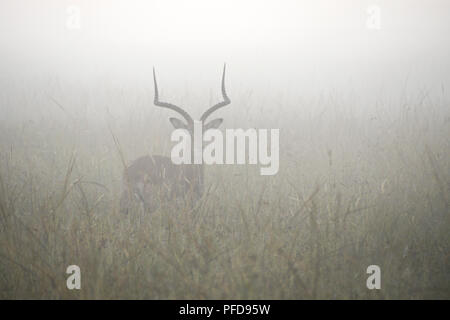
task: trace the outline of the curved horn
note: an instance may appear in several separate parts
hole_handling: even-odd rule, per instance
[[[225,86],[225,78],[226,64],[224,64],[222,80],[222,91],[223,101],[213,106],[206,111],[205,111],[201,117],[201,121],[205,121],[211,114],[220,108],[225,106],[229,104],[231,102],[226,93]]]
[[[189,114],[181,108],[175,105],[168,103],[159,101],[159,96],[158,89],[155,72],[155,68],[153,67],[154,88],[154,105],[157,106],[170,109],[178,113],[183,116],[188,123],[189,124],[193,124],[193,120]]]

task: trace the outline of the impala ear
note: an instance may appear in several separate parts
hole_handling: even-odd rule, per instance
[[[171,117],[169,120],[175,129],[188,129],[188,126],[182,121],[176,118]]]
[[[216,129],[222,124],[223,120],[222,118],[217,118],[204,125],[203,130],[206,131],[210,129]]]

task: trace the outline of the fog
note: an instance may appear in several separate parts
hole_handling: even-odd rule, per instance
[[[426,299],[450,299],[449,253],[450,249],[450,95],[450,0],[378,0],[256,1],[168,0],[150,1],[86,0],[0,1],[0,299]],[[174,127],[194,131],[194,123],[204,129],[264,132],[275,130],[278,143],[262,144],[258,135],[258,164],[262,163],[261,150],[277,146],[275,175],[260,175],[259,166],[247,163],[205,164],[176,164],[170,156],[174,146],[170,139]],[[193,122],[183,112],[154,101],[153,67],[158,80],[159,100],[179,105],[196,120],[212,105],[225,101],[208,121]],[[83,277],[81,290],[69,288],[65,273],[69,265],[78,266]],[[367,286],[367,270],[382,270],[381,289]],[[223,63],[227,63],[224,84],[231,104],[221,90]],[[240,149],[243,160],[250,146],[243,137]],[[201,132],[192,150],[204,150]]]
[[[222,64],[226,62],[229,66],[228,83],[230,93],[237,89],[288,94],[314,95],[328,91],[354,91],[367,98],[379,95],[380,90],[395,93],[407,84],[410,89],[441,90],[442,86],[447,87],[450,79],[450,46],[448,38],[450,27],[450,2],[443,0],[422,1],[418,0],[380,1],[291,1],[210,1],[206,0],[182,1],[23,1],[2,1],[0,5],[0,54],[1,80],[7,83],[16,78],[33,85],[34,81],[54,79],[92,86],[107,79],[119,87],[141,87],[151,91],[151,68],[155,66],[167,91],[176,96],[186,87],[197,96],[206,96],[209,90],[216,90]],[[371,6],[379,7],[379,28],[370,28]]]

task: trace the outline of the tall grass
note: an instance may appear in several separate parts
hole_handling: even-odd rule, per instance
[[[280,173],[272,177],[261,177],[256,166],[210,166],[206,168],[206,194],[194,209],[165,204],[156,212],[147,215],[139,206],[126,216],[118,212],[124,163],[147,153],[168,154],[170,149],[168,113],[152,110],[143,99],[119,113],[120,99],[109,97],[103,108],[81,105],[76,99],[56,106],[53,100],[28,99],[28,105],[40,100],[41,111],[31,115],[27,112],[1,120],[0,157],[0,298],[101,299],[135,298],[140,299],[341,299],[450,298],[450,216],[449,207],[450,137],[448,100],[444,97],[426,102],[419,98],[367,107],[362,102],[341,100],[307,102],[285,99],[279,112],[267,110],[272,101],[262,105],[243,94],[234,98],[235,109],[224,112],[227,127],[251,127],[280,128]],[[81,267],[82,289],[70,291],[66,287],[66,267],[73,264]],[[381,268],[382,290],[368,290],[366,268],[373,263]],[[27,110],[25,105],[9,100],[11,109]],[[267,111],[260,117],[260,107]]]

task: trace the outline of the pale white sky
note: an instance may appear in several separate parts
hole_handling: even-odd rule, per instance
[[[205,0],[184,1],[180,0],[81,0],[0,1],[0,68],[4,71],[1,80],[11,76],[34,77],[56,76],[95,82],[97,77],[106,76],[117,81],[118,86],[141,81],[151,83],[151,69],[154,64],[162,81],[180,89],[188,83],[191,89],[198,92],[216,86],[223,61],[229,65],[229,82],[244,88],[270,88],[274,89],[312,91],[351,85],[357,86],[364,85],[378,87],[383,85],[394,87],[405,79],[432,86],[450,83],[450,36],[450,0],[372,0],[319,0],[311,1],[289,0],[229,0],[225,1]],[[369,18],[367,10],[373,4],[380,8],[380,30],[368,29],[366,25]],[[76,24],[79,9],[79,29],[70,27]]]

